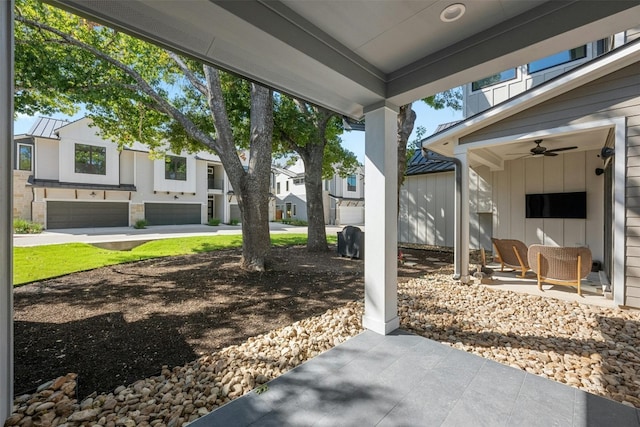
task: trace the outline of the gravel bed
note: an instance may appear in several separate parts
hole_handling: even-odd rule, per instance
[[[415,279],[399,284],[399,308],[402,328],[460,349],[636,407],[640,407],[640,311],[611,309],[493,289],[478,285],[464,285],[452,282],[449,275],[433,274],[424,279]],[[74,399],[75,373],[43,385],[36,394],[19,396],[15,400],[14,412],[4,425],[35,426],[181,426],[242,395],[330,348],[361,332],[362,302],[351,302],[344,306],[250,339],[239,345],[228,347],[180,367],[164,367],[159,375],[117,388],[110,394],[92,395],[80,402]]]

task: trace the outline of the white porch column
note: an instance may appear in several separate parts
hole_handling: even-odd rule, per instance
[[[11,412],[13,404],[13,319],[12,256],[12,169],[11,163],[13,148],[13,67],[14,63],[13,50],[13,0],[5,0],[0,3],[0,60],[6,65],[0,66],[0,223],[0,424],[4,422]]]
[[[470,279],[469,274],[469,204],[470,196],[469,173],[468,154],[466,149],[456,152],[455,156],[459,163],[457,166],[460,170],[460,182],[456,192],[460,196],[456,198],[456,212],[454,262],[456,269],[456,279],[462,280],[462,283],[468,283]]]
[[[399,327],[399,320],[397,310],[397,138],[397,107],[387,103],[381,103],[365,109],[365,260],[365,310],[363,320],[364,327],[380,334],[388,334]]]

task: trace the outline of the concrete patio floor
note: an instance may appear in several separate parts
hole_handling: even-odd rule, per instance
[[[390,335],[383,336],[367,331],[320,355],[268,383],[266,391],[259,394],[255,390],[193,422],[192,427],[217,426],[524,426],[640,426],[640,412],[636,409],[436,342],[399,330]]]
[[[488,264],[487,266],[494,270],[493,280],[489,283],[484,285],[490,288],[505,290],[558,299],[573,302],[611,308],[616,307],[614,301],[605,297],[602,291],[599,273],[590,273],[581,283],[582,296],[578,295],[575,287],[568,286],[554,285],[543,283],[542,287],[542,291],[538,290],[535,272],[529,271],[524,278],[519,277],[520,273],[506,268],[504,272],[500,272],[500,268],[499,264]]]

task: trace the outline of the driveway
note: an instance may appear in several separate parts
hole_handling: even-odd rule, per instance
[[[24,247],[79,242],[90,243],[136,241],[143,241],[168,238],[198,236],[241,234],[242,229],[240,225],[234,226],[222,224],[218,226],[195,225],[149,226],[144,229],[136,229],[129,227],[87,228],[52,230],[47,230],[39,234],[28,235],[22,234],[14,234],[13,241],[15,247]],[[300,233],[307,234],[307,227],[293,226],[275,222],[269,223],[271,233],[289,233],[293,234]],[[327,225],[327,236],[342,230],[343,226],[335,226]]]

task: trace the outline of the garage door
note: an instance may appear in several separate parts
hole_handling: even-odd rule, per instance
[[[355,207],[339,206],[339,219],[340,225],[360,225],[364,224],[364,208],[360,206],[361,207]]]
[[[105,227],[128,226],[128,203],[117,202],[73,202],[49,201],[47,204],[47,229],[53,229],[74,228]]]
[[[145,203],[145,218],[149,225],[169,225],[192,224],[201,224],[201,204],[182,204],[160,203]]]

